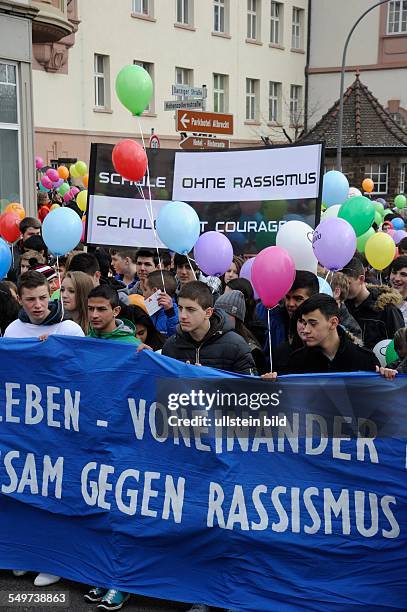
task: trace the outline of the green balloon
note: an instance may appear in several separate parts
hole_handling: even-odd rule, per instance
[[[394,347],[394,340],[391,340],[386,349],[385,357],[386,361],[386,365],[389,365],[399,359],[399,356]]]
[[[117,95],[121,103],[134,115],[141,115],[150,103],[153,93],[153,85],[151,77],[145,69],[138,65],[127,65],[121,69],[116,78],[116,82],[115,86]]]
[[[374,208],[376,212],[377,212],[382,216],[384,215],[384,211],[385,211],[383,204],[379,202],[375,202],[374,204]]]
[[[382,216],[379,211],[375,211],[374,216],[374,222],[375,222],[377,226],[380,226],[382,224],[383,220]]]
[[[384,213],[383,218],[387,217],[385,216],[391,215],[393,214],[392,210],[386,210]]]
[[[367,242],[369,238],[375,234],[375,230],[371,227],[368,231],[357,238],[357,248],[358,252],[363,253],[365,252],[365,247]]]
[[[397,195],[394,201],[395,205],[398,209],[402,209],[406,207],[407,203],[407,199],[405,195],[401,194],[400,194],[398,195]]]
[[[64,182],[57,190],[60,195],[64,196],[70,189],[70,187],[68,183]]]
[[[75,165],[75,170],[80,174],[78,175],[83,176],[87,174],[88,170],[86,163],[82,161],[78,161]]]
[[[339,211],[338,217],[346,220],[353,228],[357,237],[358,237],[367,232],[367,231],[373,224],[375,216],[375,210],[370,200],[363,196],[356,196],[344,202]]]

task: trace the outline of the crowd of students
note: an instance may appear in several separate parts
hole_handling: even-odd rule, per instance
[[[400,243],[398,258],[393,261],[382,284],[367,282],[370,272],[362,256],[357,253],[342,271],[328,274],[320,270],[331,286],[332,296],[320,293],[318,278],[312,272],[298,270],[293,285],[279,305],[272,309],[268,329],[267,309],[256,299],[250,282],[238,276],[244,259],[235,256],[229,270],[220,278],[205,276],[188,256],[153,251],[146,249],[119,248],[108,250],[99,248],[87,253],[79,248],[56,261],[48,253],[41,236],[41,223],[36,219],[27,217],[20,222],[21,240],[14,248],[13,265],[6,280],[0,282],[0,333],[6,338],[38,338],[44,341],[51,334],[88,337],[133,344],[136,350],[152,350],[187,363],[217,368],[238,374],[256,375],[272,381],[281,374],[366,371],[378,372],[388,379],[407,371],[407,244]],[[99,609],[118,610],[127,601],[128,595],[117,590],[93,587],[85,597],[87,601],[98,604]],[[393,339],[399,359],[388,367],[382,367],[372,349],[383,339]],[[159,310],[150,317],[144,302],[159,291]],[[59,577],[41,573],[35,579],[36,586],[45,586],[57,581]],[[196,603],[190,610],[207,612],[208,606]],[[20,576],[24,570],[15,570]]]

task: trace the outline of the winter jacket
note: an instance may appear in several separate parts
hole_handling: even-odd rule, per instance
[[[100,333],[96,330],[94,330],[91,326],[87,337],[95,338],[119,341],[125,343],[129,343],[137,345],[140,344],[140,340],[135,336],[136,329],[134,325],[129,320],[124,320],[116,319],[116,328],[112,332],[104,333]]]
[[[372,351],[368,349],[355,344],[349,339],[344,330],[338,327],[338,334],[340,338],[340,344],[335,357],[331,360],[325,355],[319,347],[305,347],[298,349],[292,353],[288,360],[287,365],[283,373],[317,373],[340,372],[375,371],[376,366],[380,365],[376,357]]]
[[[4,337],[17,338],[30,338],[39,337],[45,335],[51,335],[84,336],[84,332],[79,325],[63,316],[61,301],[51,301],[48,305],[50,312],[46,319],[40,324],[32,324],[24,308],[20,311],[18,319],[12,322],[6,329],[4,333]]]
[[[192,337],[178,326],[176,334],[167,340],[162,350],[162,354],[184,362],[188,361],[192,364],[198,363],[202,365],[241,374],[250,374],[255,373],[255,367],[250,348],[246,341],[233,330],[233,325],[227,318],[224,312],[216,308],[210,320],[210,329],[204,338],[199,342],[194,341]]]
[[[289,329],[289,324],[290,320],[287,311],[284,306],[279,305],[270,310],[270,329],[272,350],[288,339]],[[268,325],[268,309],[264,306],[262,302],[259,302],[256,307],[256,314],[257,318],[265,323],[267,331]],[[269,343],[268,334],[266,331],[266,340],[264,350],[267,356],[269,352],[268,343]]]
[[[360,326],[356,320],[349,312],[345,304],[343,302],[340,307],[339,312],[340,323],[343,328],[352,334],[357,338],[361,339],[362,335],[362,331]]]
[[[162,308],[151,316],[154,325],[158,331],[167,337],[170,337],[175,334],[178,322],[178,306],[174,298],[172,297],[173,307],[167,310],[165,310]]]
[[[356,319],[362,330],[362,338],[364,345],[368,348],[372,348],[381,340],[389,338],[393,338],[396,331],[404,326],[404,320],[401,312],[398,307],[402,304],[402,297],[398,291],[385,285],[376,286],[368,285],[369,295],[360,305],[356,306],[353,300],[347,300],[346,305],[351,315]]]

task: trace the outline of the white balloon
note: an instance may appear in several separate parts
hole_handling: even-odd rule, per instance
[[[310,271],[316,274],[317,270],[317,261],[312,248],[312,244],[313,230],[311,226],[301,221],[296,220],[292,220],[281,226],[277,234],[276,241],[276,246],[286,249],[293,260],[297,270],[305,270]]]
[[[357,196],[361,196],[362,194],[360,190],[355,187],[351,187],[349,188],[348,199]]]
[[[321,221],[331,217],[337,217],[340,209],[342,205],[334,205],[330,207],[321,215]]]
[[[385,339],[378,342],[373,349],[373,351],[380,363],[381,367],[386,367],[386,352],[387,348],[391,341],[391,339]]]

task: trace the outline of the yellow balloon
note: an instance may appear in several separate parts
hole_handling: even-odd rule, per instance
[[[69,169],[70,174],[72,178],[79,178],[80,174],[79,173],[76,169],[75,165],[73,164],[72,163]]]
[[[84,191],[79,192],[76,199],[76,202],[79,208],[84,212],[86,211],[87,205],[87,194],[88,194],[87,190],[82,190]]]
[[[60,207],[60,205],[56,203],[55,203],[50,207],[50,211],[51,211],[55,209]]]
[[[379,232],[369,238],[365,246],[365,255],[368,261],[373,268],[380,271],[386,268],[393,261],[396,251],[396,246],[391,236],[383,232]]]

